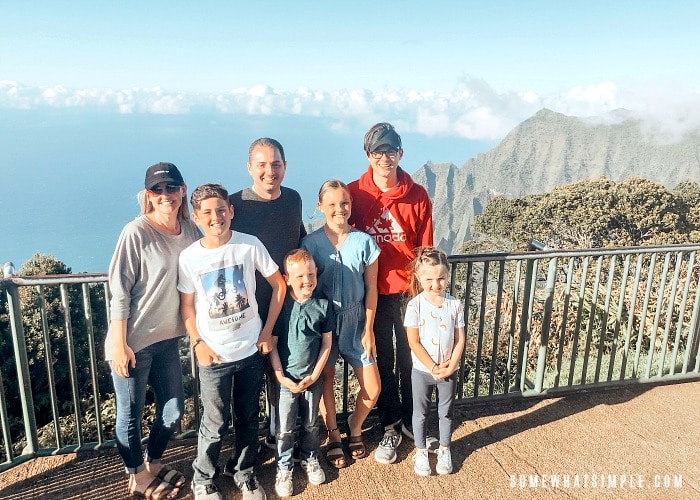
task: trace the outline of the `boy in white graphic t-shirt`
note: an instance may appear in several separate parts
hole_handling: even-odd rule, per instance
[[[198,435],[198,447],[192,484],[195,499],[215,499],[222,498],[214,481],[217,474],[221,439],[229,428],[231,397],[235,416],[235,451],[231,461],[236,464],[234,480],[243,492],[243,498],[265,498],[265,494],[255,478],[253,467],[256,459],[259,416],[259,394],[263,377],[263,353],[270,352],[272,332],[287,290],[284,279],[266,249],[256,237],[229,229],[234,211],[225,188],[216,184],[206,184],[196,188],[192,194],[193,218],[205,235],[180,253],[178,289],[181,297],[181,313],[195,353],[199,370],[202,403],[204,409]],[[262,325],[255,296],[255,270],[267,279],[273,290],[266,323]]]

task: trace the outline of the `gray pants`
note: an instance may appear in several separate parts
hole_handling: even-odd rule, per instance
[[[439,441],[441,446],[447,447],[451,444],[453,410],[456,386],[457,371],[445,380],[436,380],[431,374],[413,368],[411,373],[413,397],[413,409],[412,422],[415,446],[419,449],[426,449],[426,440],[425,423],[430,410],[433,388],[437,388],[438,403]]]

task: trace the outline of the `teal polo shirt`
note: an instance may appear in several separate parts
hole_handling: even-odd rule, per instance
[[[334,319],[331,301],[315,294],[303,303],[298,302],[292,298],[290,293],[287,293],[279,316],[273,330],[273,335],[277,337],[277,349],[285,376],[298,381],[311,374],[317,362],[320,353],[322,334],[333,331],[334,325]]]

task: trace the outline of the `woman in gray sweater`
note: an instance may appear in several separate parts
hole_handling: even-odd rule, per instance
[[[186,332],[179,313],[179,298],[177,290],[177,271],[179,252],[201,236],[189,215],[185,182],[177,167],[170,163],[160,162],[148,168],[145,178],[145,190],[138,194],[142,213],[122,229],[109,269],[109,284],[112,297],[110,306],[111,322],[105,345],[106,358],[110,363],[117,405],[116,432],[117,446],[129,478],[128,493],[135,497],[159,499],[175,497],[186,481],[183,474],[161,463],[161,458],[169,440],[178,425],[184,409],[184,395],[178,341]],[[151,427],[144,455],[141,444],[141,424],[145,402],[147,383],[151,386],[155,397],[156,417]]]

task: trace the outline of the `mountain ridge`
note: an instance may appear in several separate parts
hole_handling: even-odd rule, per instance
[[[426,163],[413,174],[414,180],[425,187],[433,201],[434,220],[436,245],[449,253],[457,253],[464,242],[471,239],[474,216],[479,214],[493,197],[499,195],[513,197],[550,192],[555,187],[587,179],[605,177],[618,182],[633,176],[645,177],[672,190],[680,181],[689,180],[700,182],[700,130],[696,130],[675,141],[660,141],[645,123],[628,111],[620,109],[599,117],[579,117],[569,116],[544,108],[517,126],[495,147],[468,160],[460,168],[452,163]]]

